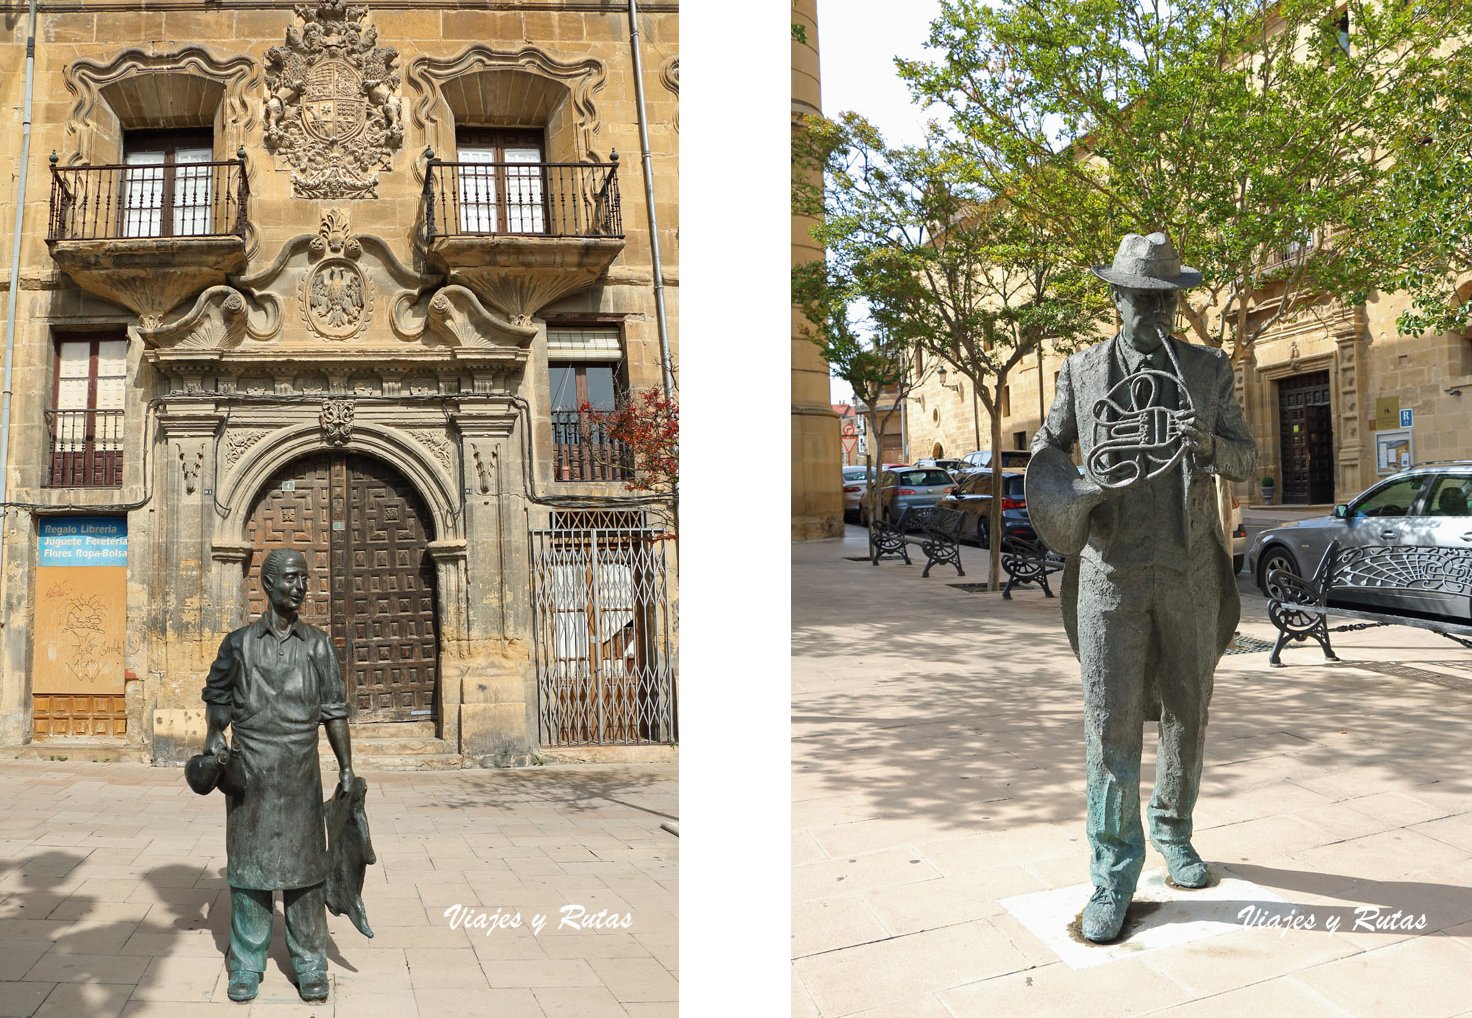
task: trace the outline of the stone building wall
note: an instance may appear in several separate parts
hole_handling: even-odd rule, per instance
[[[126,521],[126,629],[120,674],[107,679],[124,697],[127,741],[165,762],[194,751],[203,735],[198,691],[223,633],[246,619],[263,540],[290,540],[261,522],[278,474],[294,464],[340,462],[363,486],[374,462],[391,467],[391,487],[422,521],[433,605],[434,733],[448,751],[488,764],[524,763],[541,747],[530,532],[550,527],[554,511],[628,507],[622,481],[560,478],[549,394],[549,330],[613,329],[621,380],[630,390],[660,385],[661,361],[627,9],[552,0],[258,3],[241,10],[207,0],[162,12],[135,0],[114,0],[42,12],[37,26],[33,125],[15,332],[7,491],[19,507],[4,515],[0,645],[0,745],[20,745],[37,734],[33,622],[66,598],[64,581],[39,589],[38,547],[43,521],[93,515]],[[248,204],[239,236],[225,219],[240,194],[238,164],[220,167],[208,192],[213,226],[146,239],[111,207],[95,237],[67,240],[95,210],[73,195],[54,220],[53,181],[101,180],[97,165],[122,163],[125,137],[181,128],[208,131],[213,160],[230,164],[243,152]],[[55,484],[57,341],[91,332],[126,340],[121,481],[104,487]],[[641,3],[639,29],[668,322],[678,364],[678,3]],[[522,129],[540,137],[538,213],[498,206],[501,226],[482,232],[466,224],[495,204],[446,179],[458,150],[457,131]],[[0,95],[6,151],[19,152],[27,24],[23,9],[0,30]],[[0,178],[0,240],[8,273],[17,179]],[[519,188],[514,167],[496,178],[503,203]],[[605,184],[617,151],[617,203]],[[127,184],[120,170],[111,176],[114,200]]]
[[[791,418],[792,538],[798,540],[833,538],[842,534],[841,452],[839,422],[831,407],[829,368],[816,346],[805,337],[809,324],[794,307],[792,314],[791,373],[792,407]],[[796,0],[792,8],[792,24],[803,27],[807,41],[792,40],[792,114],[795,125],[800,116],[821,113],[817,13],[815,0]],[[812,220],[794,215],[792,222],[792,264],[822,258],[822,249],[811,239]]]

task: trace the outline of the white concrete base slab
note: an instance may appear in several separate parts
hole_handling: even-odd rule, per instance
[[[1140,878],[1122,938],[1113,944],[1095,945],[1076,938],[1070,929],[1094,890],[1089,883],[1006,898],[999,903],[1071,968],[1081,969],[1243,929],[1256,913],[1250,913],[1247,921],[1240,917],[1243,910],[1255,906],[1272,915],[1286,915],[1281,896],[1214,866],[1209,867],[1215,884],[1197,890],[1183,890],[1166,884],[1163,870],[1146,871]],[[1155,905],[1147,910],[1138,910],[1141,904]]]

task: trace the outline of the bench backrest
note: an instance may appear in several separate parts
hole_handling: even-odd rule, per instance
[[[922,530],[935,536],[951,540],[959,540],[967,516],[961,511],[937,507],[911,507],[903,513],[896,527],[902,532]]]
[[[1346,588],[1379,588],[1388,590],[1421,591],[1451,595],[1472,596],[1472,548],[1453,548],[1425,546],[1374,545],[1345,548],[1336,541],[1331,544],[1319,569],[1322,588],[1327,591]]]

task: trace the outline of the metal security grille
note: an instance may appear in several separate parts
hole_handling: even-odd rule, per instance
[[[601,745],[675,742],[676,736],[672,625],[664,533],[643,527],[556,527],[579,520],[572,514],[559,514],[552,529],[531,531],[532,588],[541,741],[545,745]]]

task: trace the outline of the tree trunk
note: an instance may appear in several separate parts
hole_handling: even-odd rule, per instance
[[[878,498],[877,485],[878,475],[881,469],[881,439],[878,427],[878,410],[872,409],[873,403],[866,415],[868,419],[868,474],[865,494],[868,500],[867,523],[869,546],[871,553],[875,542],[876,514]],[[863,511],[861,502],[861,516]]]
[[[1000,571],[1000,552],[1003,535],[1001,503],[1004,495],[1003,486],[1001,438],[1002,428],[1001,413],[1003,408],[1001,394],[1006,391],[1006,370],[997,374],[996,383],[996,404],[991,413],[992,486],[991,487],[992,498],[989,508],[989,570],[988,577],[989,591],[1001,590]]]

